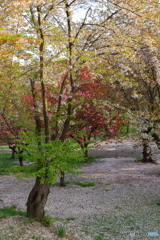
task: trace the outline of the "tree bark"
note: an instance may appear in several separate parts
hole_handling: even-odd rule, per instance
[[[47,103],[46,88],[44,80],[44,52],[45,42],[45,38],[42,26],[43,26],[43,24],[41,8],[40,6],[37,6],[38,22],[38,28],[39,36],[41,41],[40,42],[39,48],[40,66],[39,71],[40,75],[41,89],[42,98],[43,108],[43,117],[44,123],[45,139],[46,144],[49,140],[49,125],[48,108]]]
[[[9,145],[9,147],[12,151],[12,155],[11,158],[14,159],[15,159],[16,150],[16,146],[15,145],[13,146],[14,145]]]
[[[39,47],[39,78],[41,85],[41,91],[43,111],[43,115],[45,138],[45,143],[48,143],[49,139],[49,126],[48,115],[47,102],[46,89],[44,79],[44,54],[45,38],[43,30],[43,17],[42,10],[40,5],[37,6],[37,11],[34,16],[34,13],[30,7],[32,18],[37,17],[37,23],[33,22],[37,30],[37,36],[40,42]],[[27,204],[27,216],[30,217],[34,218],[38,221],[42,221],[41,220],[44,216],[44,208],[47,201],[48,195],[50,191],[50,185],[51,184],[46,181],[45,183],[41,183],[41,177],[37,175],[35,184],[28,197]],[[31,80],[31,84],[32,94],[34,102],[34,111],[35,117],[34,115],[36,126],[36,132],[37,136],[40,136],[41,132],[41,121],[40,116],[38,111],[38,107],[36,98],[35,85],[34,81]],[[39,140],[38,144],[40,145],[41,143]],[[44,161],[48,161],[45,158]]]
[[[60,185],[61,187],[65,187],[66,186],[65,181],[65,173],[61,171],[60,181]]]
[[[153,133],[152,136],[153,137],[156,144],[159,149],[160,149],[160,137],[157,135],[159,134]]]
[[[88,159],[88,149],[87,148],[88,144],[86,143],[87,144],[84,143],[83,149],[82,149],[84,153],[84,158],[85,162],[89,162]]]
[[[16,146],[12,146],[10,145],[9,147],[12,151],[12,157],[10,158],[15,159],[15,154],[18,154],[16,155],[21,154],[23,153],[23,150],[19,150],[19,148],[16,150],[17,147]],[[19,162],[20,166],[23,166],[23,156],[21,155],[19,155]]]
[[[37,221],[41,221],[41,220],[44,216],[44,209],[50,190],[50,184],[46,182],[42,184],[40,182],[41,178],[40,177],[36,177],[36,181],[34,186],[29,195],[27,202],[27,217],[33,218],[37,220]]]
[[[143,157],[142,162],[145,163],[155,163],[155,162],[152,157],[152,152],[150,148],[147,143],[144,143],[143,146],[143,152],[142,150]]]
[[[20,166],[23,166],[23,156],[19,156],[19,162]]]
[[[14,159],[15,159],[15,152],[12,148],[12,154],[11,158]]]
[[[148,127],[148,128],[145,129],[145,128],[142,130],[141,137],[140,137],[142,141],[143,151],[142,150],[143,157],[142,162],[145,163],[155,163],[154,159],[152,157],[152,149],[149,135],[148,135],[152,129],[152,127]]]
[[[88,149],[85,149],[84,154],[85,160],[88,161]]]

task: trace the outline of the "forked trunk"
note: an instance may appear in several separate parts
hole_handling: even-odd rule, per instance
[[[15,154],[17,153],[16,148],[16,146],[14,145],[9,145],[9,147],[12,151],[12,155],[11,158],[14,159],[15,159]]]
[[[50,184],[46,182],[42,184],[40,182],[41,178],[40,177],[36,177],[36,181],[34,186],[29,195],[27,203],[27,217],[34,218],[38,221],[42,221],[41,220],[44,216],[44,209],[48,196],[48,195],[50,191]]]
[[[61,171],[60,181],[60,185],[61,187],[65,187],[66,186],[65,183],[65,173]]]

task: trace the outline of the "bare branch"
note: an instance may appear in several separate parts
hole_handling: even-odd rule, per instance
[[[89,11],[90,11],[91,7],[89,7],[86,13],[82,23],[81,24],[81,25],[78,30],[74,38],[74,39],[78,39],[77,38],[81,30],[85,24],[86,19]]]
[[[32,22],[33,22],[34,26],[37,26],[37,24],[33,10],[33,8],[34,7],[30,6],[30,10]]]
[[[116,10],[116,11],[106,18],[101,24],[95,23],[87,23],[83,25],[87,25],[88,27],[88,25],[92,26],[105,27],[105,25],[106,21],[107,21],[112,18],[115,14],[116,14],[121,10]]]
[[[67,34],[61,23],[60,23],[56,17],[53,17],[53,19],[57,22],[59,26],[65,34],[66,36]]]
[[[109,0],[107,1],[109,2],[121,9],[127,10],[128,11],[140,17],[142,16],[133,11],[127,8],[119,6],[119,4],[118,3],[114,3]]]
[[[74,0],[69,3],[69,8],[73,3],[77,0]]]
[[[45,15],[43,19],[44,20],[48,17],[49,13],[53,10],[54,6],[55,5],[51,5],[51,6],[48,11]]]

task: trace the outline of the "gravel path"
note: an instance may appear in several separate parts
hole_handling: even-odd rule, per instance
[[[74,234],[62,239],[75,240],[94,240],[98,236],[103,235],[103,239],[108,239],[112,240],[117,239],[159,239],[156,236],[152,237],[147,236],[149,232],[155,232],[160,234],[160,193],[159,189],[160,183],[160,152],[156,149],[155,154],[158,164],[144,164],[136,162],[135,158],[140,156],[141,152],[141,147],[135,150],[133,147],[135,140],[124,140],[120,141],[104,142],[99,144],[96,148],[91,148],[89,154],[93,156],[104,156],[104,158],[99,158],[96,162],[83,164],[83,168],[79,170],[82,172],[78,175],[66,174],[66,180],[68,183],[65,188],[60,188],[57,183],[52,186],[46,207],[47,214],[57,219],[54,226],[58,226],[62,224],[66,227],[67,231],[71,230]],[[26,210],[25,204],[28,195],[34,183],[34,178],[19,180],[13,175],[0,176],[0,205],[1,207],[15,205],[19,208]],[[46,229],[45,227],[42,232],[36,232],[35,229],[40,229],[39,223],[36,225],[29,226],[30,232],[26,232],[21,236],[20,230],[17,230],[19,235],[18,238],[13,238],[13,235],[9,238],[9,230],[6,226],[9,221],[11,225],[18,220],[14,218],[0,221],[0,228],[2,232],[3,239],[46,239],[57,239],[52,228]],[[76,184],[78,183],[94,183],[94,186],[88,187],[83,187]],[[39,238],[31,238],[35,235],[34,231]]]

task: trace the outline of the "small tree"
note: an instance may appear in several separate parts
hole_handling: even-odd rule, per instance
[[[95,107],[94,107],[90,105],[90,107],[86,104],[84,103],[83,107],[76,112],[76,116],[74,118],[74,125],[73,125],[69,128],[68,135],[69,136],[76,140],[82,149],[86,162],[88,159],[88,146],[91,142],[95,141],[95,136],[99,136],[101,140],[106,138],[106,136],[109,137],[116,135],[119,130],[120,126],[124,123],[116,113],[115,112],[112,116],[110,113],[110,109],[108,107],[104,106],[99,107],[97,111]]]
[[[83,160],[83,156],[81,150],[74,140],[71,140],[63,142],[57,139],[53,141],[52,139],[45,144],[45,136],[41,136],[39,137],[33,134],[33,132],[21,132],[21,143],[18,144],[18,147],[25,150],[27,154],[21,154],[31,162],[31,164],[26,166],[13,168],[11,171],[17,173],[19,177],[28,176],[32,176],[36,177],[36,182],[28,197],[27,204],[27,217],[34,217],[39,222],[44,216],[44,207],[46,203],[50,189],[50,185],[55,182],[57,176],[61,176],[61,172],[69,172],[76,173],[75,169],[79,168],[78,162],[80,162]]]

